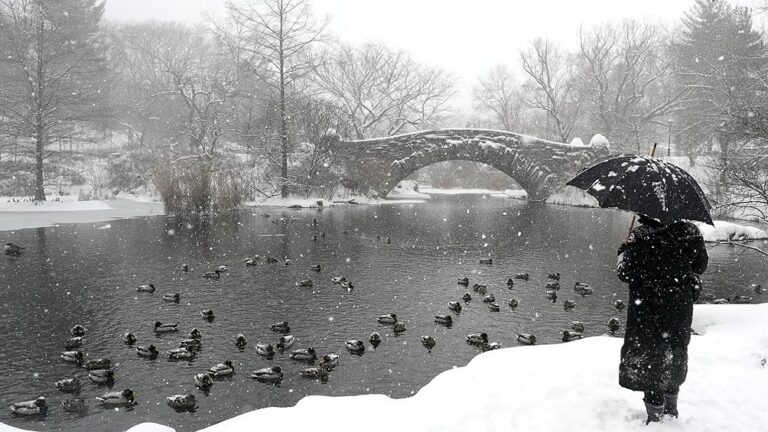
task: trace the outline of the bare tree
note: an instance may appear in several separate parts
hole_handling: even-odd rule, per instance
[[[487,75],[479,79],[477,84],[473,90],[473,97],[476,108],[481,111],[491,113],[495,123],[503,130],[516,131],[526,108],[524,98],[516,81],[510,69],[503,65],[497,65],[488,71]]]
[[[237,2],[230,0],[226,5],[230,22],[226,25],[218,26],[219,36],[232,50],[239,53],[238,57],[242,62],[247,63],[251,72],[270,87],[277,103],[279,118],[279,135],[281,151],[280,163],[282,180],[281,193],[283,197],[288,197],[288,160],[291,147],[289,140],[289,99],[301,97],[305,90],[302,80],[315,70],[319,60],[312,52],[314,46],[321,42],[327,37],[325,31],[326,23],[318,23],[313,20],[306,0],[266,0],[254,6],[254,2]]]
[[[445,112],[447,100],[453,95],[453,79],[444,72],[420,65],[403,52],[393,51],[381,44],[366,44],[358,48],[347,46],[340,47],[318,69],[315,81],[324,96],[343,110],[346,121],[350,123],[356,138],[361,139],[377,136],[389,136],[411,129],[434,126],[438,124]]]
[[[533,108],[543,111],[554,124],[556,138],[563,142],[567,142],[572,134],[579,116],[580,102],[578,97],[574,69],[569,55],[562,51],[549,40],[538,38],[532,42],[532,46],[526,51],[520,53],[522,67],[531,79],[529,97],[529,103]]]
[[[35,156],[35,200],[45,200],[45,185],[44,162],[52,153],[48,146],[80,135],[82,122],[92,120],[98,115],[104,93],[105,49],[98,26],[105,4],[96,0],[64,0],[57,2],[38,0],[0,0],[0,111],[4,132],[10,135]]]

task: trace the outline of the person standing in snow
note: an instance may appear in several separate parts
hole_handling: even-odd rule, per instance
[[[694,303],[701,289],[699,275],[706,270],[708,259],[704,239],[695,224],[680,221],[665,225],[653,219],[641,215],[639,221],[641,225],[631,231],[626,243],[622,244],[618,251],[617,275],[621,281],[629,284],[629,298],[624,343],[621,350],[621,361],[619,371],[619,382],[621,386],[632,390],[644,392],[644,401],[648,417],[646,423],[660,421],[664,415],[678,417],[677,402],[679,389],[687,377],[688,348]]]

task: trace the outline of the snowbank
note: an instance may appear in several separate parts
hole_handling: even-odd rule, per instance
[[[712,242],[732,240],[768,239],[768,233],[761,229],[754,227],[723,221],[714,221],[715,227],[702,223],[696,223],[704,237],[705,241]]]
[[[646,426],[642,394],[621,388],[617,385],[619,355],[622,339],[605,335],[591,337],[565,344],[518,347],[487,352],[476,357],[466,366],[443,372],[411,398],[394,399],[381,395],[369,395],[340,397],[310,396],[303,399],[294,407],[261,409],[244,414],[204,429],[200,432],[233,432],[266,429],[358,431],[502,431],[625,432],[686,431],[695,432],[756,431],[768,425],[768,412],[763,405],[768,382],[768,366],[762,365],[768,355],[768,338],[764,335],[768,324],[768,304],[754,305],[695,305],[693,327],[697,334],[692,336],[688,379],[682,388],[679,402],[680,418]],[[598,335],[603,331],[603,324],[587,323],[587,334]],[[160,426],[142,425],[141,432],[169,432]],[[335,372],[330,379],[343,379],[342,372]]]
[[[593,197],[582,190],[571,186],[566,186],[559,191],[553,194],[546,200],[546,203],[581,207],[599,207],[597,200]]]
[[[113,209],[106,202],[97,200],[89,201],[78,201],[76,196],[69,195],[60,197],[52,196],[46,197],[47,201],[22,201],[17,197],[0,197],[0,212],[31,212],[80,211],[89,211],[108,210]]]
[[[504,191],[505,195],[506,195],[511,198],[516,199],[524,200],[528,198],[528,195],[526,191],[522,189],[518,189],[514,190],[509,189]]]
[[[386,199],[418,199],[422,200],[431,198],[431,196],[425,193],[420,192],[417,182],[410,180],[403,180],[387,194]]]

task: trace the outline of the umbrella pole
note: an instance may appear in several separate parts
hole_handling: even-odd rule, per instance
[[[635,223],[636,217],[636,213],[632,218],[627,235],[626,234],[625,242],[623,243],[627,243],[629,240],[629,235],[630,235]],[[656,152],[657,147],[657,143],[654,143],[651,152],[651,157],[654,157]]]

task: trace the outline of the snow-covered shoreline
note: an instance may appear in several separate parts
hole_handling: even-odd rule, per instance
[[[663,423],[646,426],[642,395],[619,387],[617,381],[619,355],[622,339],[605,335],[603,323],[587,323],[587,338],[566,344],[518,347],[491,351],[477,356],[468,365],[443,372],[412,397],[397,400],[376,394],[344,397],[308,396],[293,407],[259,409],[203,429],[199,432],[234,432],[264,429],[365,431],[483,431],[570,432],[687,431],[696,432],[755,431],[768,424],[768,411],[763,407],[768,381],[768,338],[764,335],[768,324],[768,304],[754,305],[695,305],[693,328],[696,332],[691,341],[688,379],[680,391],[680,419],[667,418]],[[133,432],[167,432],[173,430],[161,425],[143,424],[129,430]],[[0,431],[20,431],[0,423]],[[330,379],[344,379],[340,374]]]

